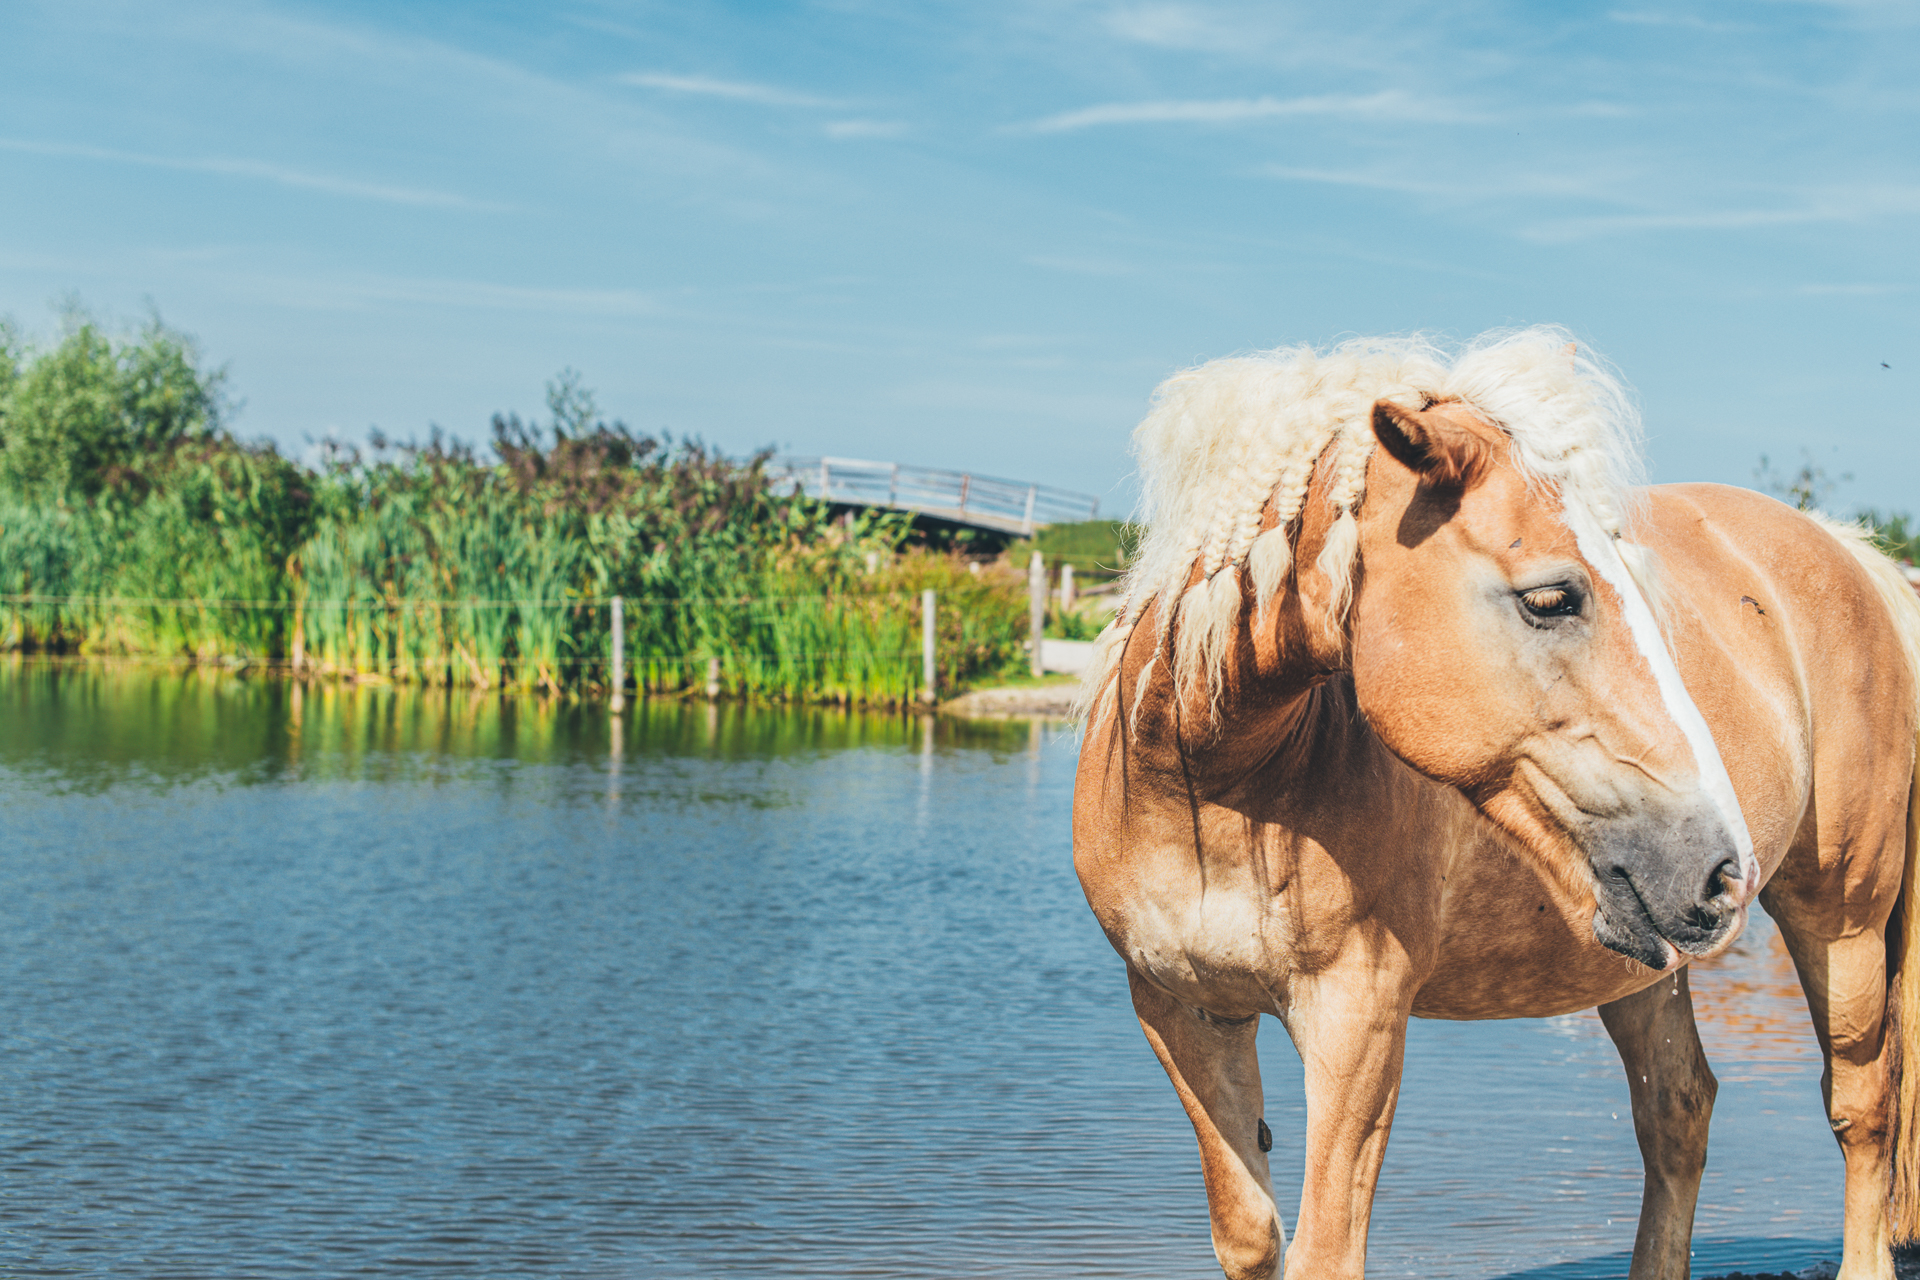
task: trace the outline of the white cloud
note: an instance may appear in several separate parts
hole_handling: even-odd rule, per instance
[[[432,189],[366,182],[254,160],[220,157],[172,157],[75,144],[52,143],[0,138],[0,151],[144,166],[169,170],[256,179],[287,187],[391,204],[475,210],[496,210],[506,207]]]
[[[279,305],[319,310],[358,310],[393,304],[464,311],[478,309],[617,317],[660,316],[669,310],[656,295],[641,290],[513,285],[471,280],[393,276],[365,273],[320,276],[263,274],[231,275],[226,277],[237,291],[256,294]]]
[[[1615,10],[1606,15],[1610,20],[1626,24],[1682,28],[1711,33],[1727,33],[1753,31],[1754,27],[1749,24],[1711,21],[1694,15],[1685,14]]]
[[[1566,220],[1540,229],[1543,238],[1579,238],[1587,235],[1648,230],[1737,230],[1764,227],[1797,225],[1852,219],[1839,211],[1820,209],[1727,209],[1679,213],[1625,214]]]
[[[836,139],[886,139],[904,137],[909,131],[909,127],[905,122],[853,119],[828,123],[824,130],[827,136]]]
[[[1095,277],[1118,277],[1132,274],[1134,269],[1129,264],[1111,259],[1079,256],[1063,256],[1035,255],[1024,258],[1026,264],[1049,270]]]
[[[1610,235],[1668,231],[1734,231],[1825,224],[1861,224],[1885,218],[1920,215],[1920,187],[1887,187],[1864,189],[1818,189],[1802,193],[1800,203],[1768,208],[1731,208],[1668,212],[1648,212],[1569,218],[1536,224],[1523,233],[1529,239],[1545,242],[1563,242]]]
[[[1587,101],[1565,108],[1566,115],[1578,118],[1607,119],[1628,119],[1642,114],[1638,108],[1618,103],[1602,101]]]
[[[1486,118],[1443,103],[1419,99],[1396,89],[1365,95],[1322,95],[1281,99],[1271,97],[1207,100],[1174,100],[1103,104],[1049,116],[1018,127],[1025,132],[1052,133],[1115,125],[1169,123],[1204,124],[1230,124],[1259,119],[1305,116],[1328,116],[1432,122],[1469,122]]]
[[[1444,183],[1398,175],[1369,172],[1311,169],[1268,164],[1258,169],[1263,175],[1290,181],[1432,195],[1460,195],[1480,188],[1464,183]]]
[[[626,74],[618,77],[619,83],[674,93],[720,98],[763,105],[805,108],[828,108],[846,105],[839,101],[795,92],[764,84],[716,79],[707,77],[647,72]]]
[[[1798,288],[1797,293],[1813,296],[1879,296],[1910,291],[1909,286],[1894,284],[1809,284]]]
[[[1234,47],[1236,33],[1209,14],[1189,6],[1174,4],[1150,4],[1119,10],[1107,16],[1106,25],[1115,36],[1128,41],[1160,48],[1202,50],[1213,50]]]
[[[1379,171],[1331,170],[1275,165],[1259,167],[1257,173],[1282,180],[1416,194],[1473,202],[1519,196],[1579,199],[1605,199],[1612,185],[1620,180],[1603,171],[1568,176],[1545,171],[1529,172],[1515,176],[1479,173],[1446,180]]]

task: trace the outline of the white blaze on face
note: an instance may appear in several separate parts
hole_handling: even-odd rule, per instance
[[[1749,903],[1759,889],[1760,873],[1751,838],[1729,776],[1707,724],[1686,689],[1645,596],[1629,572],[1615,540],[1584,513],[1569,509],[1564,518],[1584,559],[1617,592],[1633,640],[1653,672],[1667,711],[1690,745],[1701,786],[1719,812],[1736,847],[1742,879],[1741,904]]]

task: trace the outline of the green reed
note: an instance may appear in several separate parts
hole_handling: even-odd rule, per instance
[[[316,675],[437,685],[579,691],[605,686],[610,656],[610,596],[625,597],[628,665],[639,690],[664,694],[705,690],[713,662],[727,696],[899,705],[919,696],[919,589],[932,585],[941,595],[941,681],[948,689],[1015,661],[1025,612],[1018,578],[1004,572],[975,576],[957,558],[899,550],[905,527],[896,516],[836,520],[822,505],[773,489],[758,460],[728,461],[700,447],[616,438],[583,462],[564,439],[490,463],[442,446],[339,458],[327,470],[304,472],[267,451],[221,443],[151,461],[139,487],[53,501],[0,494],[0,646],[25,651],[164,656],[224,664],[293,663]]]

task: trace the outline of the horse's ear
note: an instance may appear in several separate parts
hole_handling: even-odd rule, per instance
[[[1491,459],[1487,442],[1431,410],[1413,411],[1384,398],[1376,402],[1373,412],[1373,429],[1382,446],[1401,463],[1435,484],[1464,487],[1474,482]]]

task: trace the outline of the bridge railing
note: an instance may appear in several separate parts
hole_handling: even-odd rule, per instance
[[[775,460],[770,469],[777,482],[788,482],[811,498],[841,503],[916,511],[961,523],[1028,535],[1041,525],[1097,519],[1099,498],[1067,490],[965,472],[914,466],[900,463],[833,457],[792,457]]]

